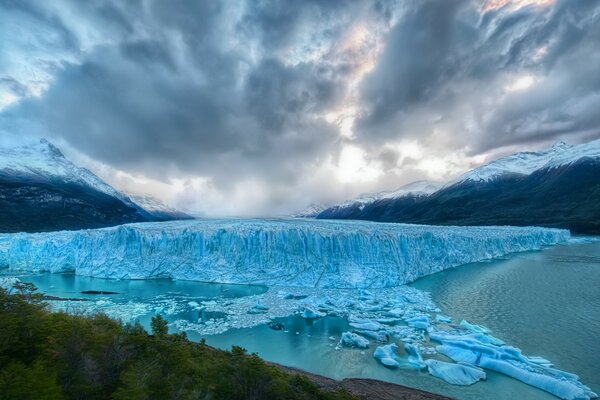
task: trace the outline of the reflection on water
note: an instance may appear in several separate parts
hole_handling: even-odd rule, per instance
[[[96,295],[84,294],[80,292],[92,290],[118,292],[108,298],[115,300],[145,299],[167,294],[184,294],[191,297],[202,297],[206,298],[223,297],[231,298],[265,293],[268,288],[261,286],[222,284],[207,283],[188,281],[175,281],[167,279],[143,280],[116,280],[85,277],[71,274],[57,274],[45,273],[23,277],[22,280],[30,282],[43,289],[45,294],[63,298],[97,299],[106,295]]]

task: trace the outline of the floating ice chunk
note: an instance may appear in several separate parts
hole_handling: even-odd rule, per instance
[[[499,347],[492,344],[483,343],[470,337],[463,340],[447,335],[437,333],[430,336],[435,340],[441,341],[442,345],[436,347],[438,352],[447,356],[457,362],[462,362],[475,365],[501,373],[519,380],[527,384],[541,389],[563,399],[576,400],[597,398],[597,395],[591,389],[580,382],[578,376],[573,374],[562,371],[532,362],[526,357],[521,354],[520,350],[509,346],[503,346]]]
[[[452,322],[452,318],[448,316],[441,314],[437,314],[436,316],[436,320],[437,322],[446,323],[450,323]]]
[[[385,315],[389,317],[398,318],[402,317],[404,314],[404,309],[399,308],[395,308],[386,312]]]
[[[427,329],[429,326],[429,317],[426,315],[418,315],[420,316],[408,317],[410,318],[405,318],[405,320],[409,326],[419,329]]]
[[[484,344],[488,344],[496,346],[502,346],[506,344],[505,342],[491,335],[487,334],[476,333],[462,334],[463,335],[457,334],[442,333],[438,331],[436,332],[430,332],[429,334],[431,339],[441,342],[451,340],[459,341],[466,340],[470,340],[478,342]]]
[[[386,329],[383,325],[378,322],[368,319],[349,318],[350,323],[348,324],[352,327],[359,330],[376,331]]]
[[[464,328],[473,333],[489,334],[490,330],[480,325],[478,325],[472,324],[464,320],[460,321],[460,326],[464,327]]]
[[[528,357],[527,357],[529,361],[536,364],[543,365],[548,367],[552,367],[553,366],[552,362],[544,358],[537,356],[530,356]]]
[[[407,343],[404,346],[405,351],[409,354],[408,362],[414,366],[419,369],[425,369],[426,365],[423,360],[419,347],[413,344]]]
[[[265,305],[260,302],[258,302],[252,307],[256,310],[265,311],[269,310],[269,307]]]
[[[374,321],[387,325],[394,325],[399,323],[403,321],[401,318],[378,318]]]
[[[380,331],[358,330],[355,332],[361,335],[365,336],[381,343],[385,343],[389,342],[390,338],[390,334],[386,331],[384,330]]]
[[[482,369],[475,366],[463,363],[450,363],[433,359],[429,359],[424,361],[428,368],[428,372],[432,375],[454,385],[471,385],[482,379],[486,379],[486,374]]]
[[[355,333],[349,332],[344,332],[341,337],[340,344],[348,347],[357,348],[369,348],[369,341],[363,337]]]
[[[325,314],[313,308],[308,306],[304,306],[301,316],[306,319],[313,319],[320,318],[325,316]]]
[[[374,353],[373,352],[373,357],[379,360],[384,366],[395,368],[400,366],[399,357],[396,355],[398,347],[395,343],[391,344],[377,347]]]

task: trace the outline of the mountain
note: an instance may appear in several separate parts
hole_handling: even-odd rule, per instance
[[[366,207],[382,200],[397,200],[406,204],[410,204],[423,197],[425,197],[438,190],[441,186],[437,183],[426,181],[416,181],[392,191],[385,191],[377,193],[369,193],[363,194],[356,198],[338,203],[324,210],[318,214],[317,218],[330,218],[337,219],[341,218],[348,219],[358,219]]]
[[[158,221],[180,220],[195,219],[192,216],[166,205],[156,198],[148,194],[129,194],[129,198],[136,204],[142,208]]]
[[[291,216],[295,218],[313,218],[320,214],[323,211],[328,208],[327,206],[320,204],[311,203],[308,207],[301,211],[292,214]]]
[[[93,228],[136,222],[152,221],[156,220],[152,215],[136,204],[128,197],[103,181],[87,169],[78,167],[65,158],[59,149],[43,138],[37,145],[0,149],[0,232],[33,231],[44,231]]]
[[[567,228],[575,233],[600,234],[600,139],[592,142],[576,146],[570,146],[561,142],[543,151],[517,153],[497,160],[468,172],[461,177],[428,196],[410,200],[402,198],[382,199],[368,204],[358,213],[353,214],[350,218],[392,222],[451,225],[532,225]],[[345,218],[337,214],[332,214],[325,210],[317,218]]]
[[[543,167],[550,161],[562,153],[571,151],[573,147],[563,142],[556,142],[551,148],[536,152],[521,152],[498,159],[478,168],[472,170],[464,174],[452,183],[456,184],[463,182],[488,182],[497,178],[511,175],[518,176],[526,176]]]

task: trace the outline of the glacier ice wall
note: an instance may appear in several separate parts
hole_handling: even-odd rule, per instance
[[[15,271],[75,272],[80,275],[104,278],[143,279],[163,277],[211,282],[342,288],[392,287],[414,281],[420,277],[462,264],[498,257],[509,253],[537,249],[569,240],[569,231],[532,227],[450,227],[378,223],[356,221],[297,220],[196,220],[159,223],[141,223],[102,229],[29,234],[0,234],[0,265]]]

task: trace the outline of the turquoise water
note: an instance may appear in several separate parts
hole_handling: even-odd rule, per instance
[[[578,374],[584,383],[597,393],[600,393],[600,375],[597,370],[600,359],[600,242],[556,246],[543,251],[523,253],[490,262],[472,264],[441,272],[421,279],[411,286],[432,292],[433,299],[443,312],[459,320],[463,319],[489,327],[494,335],[523,350],[524,354],[542,356],[554,362],[557,368]],[[345,320],[329,318],[309,322],[296,316],[280,320],[288,327],[289,332],[277,332],[264,327],[231,331],[221,335],[206,337],[208,343],[225,349],[234,343],[256,352],[266,359],[293,366],[338,379],[349,377],[365,377],[385,380],[464,399],[555,399],[554,396],[497,373],[487,371],[487,380],[468,387],[456,387],[431,377],[425,372],[406,370],[389,370],[382,367],[369,355],[375,350],[335,350],[335,343],[328,336],[338,336],[349,328]]]
[[[556,367],[580,375],[582,382],[600,393],[600,379],[596,373],[600,357],[600,242],[556,246],[539,252],[522,253],[491,262],[471,264],[423,278],[411,286],[431,292],[434,301],[444,312],[458,321],[462,319],[489,327],[494,335],[523,350],[523,354],[542,356],[554,362]],[[218,335],[204,336],[209,344],[223,348],[239,345],[269,360],[339,379],[347,377],[367,377],[385,380],[465,399],[555,399],[551,395],[496,373],[488,372],[487,380],[468,387],[452,386],[421,371],[385,369],[371,355],[375,346],[367,350],[335,349],[341,333],[350,329],[345,319],[330,317],[312,320],[292,316],[276,320],[285,324],[285,330],[277,331],[264,325],[245,329],[234,329]],[[232,298],[264,293],[265,287],[234,285],[223,285],[162,280],[148,281],[115,281],[56,274],[41,274],[21,278],[34,283],[49,295],[60,297],[83,298],[91,302],[106,298],[126,306],[129,302],[150,303],[162,299],[181,297],[188,299]],[[220,315],[205,315],[199,310],[183,310],[172,315],[171,319],[208,320]],[[120,292],[114,295],[82,295],[82,290],[106,290]],[[153,303],[152,309],[140,313],[139,319],[146,325],[152,313],[161,310]],[[200,340],[199,334],[189,333],[192,339]]]

